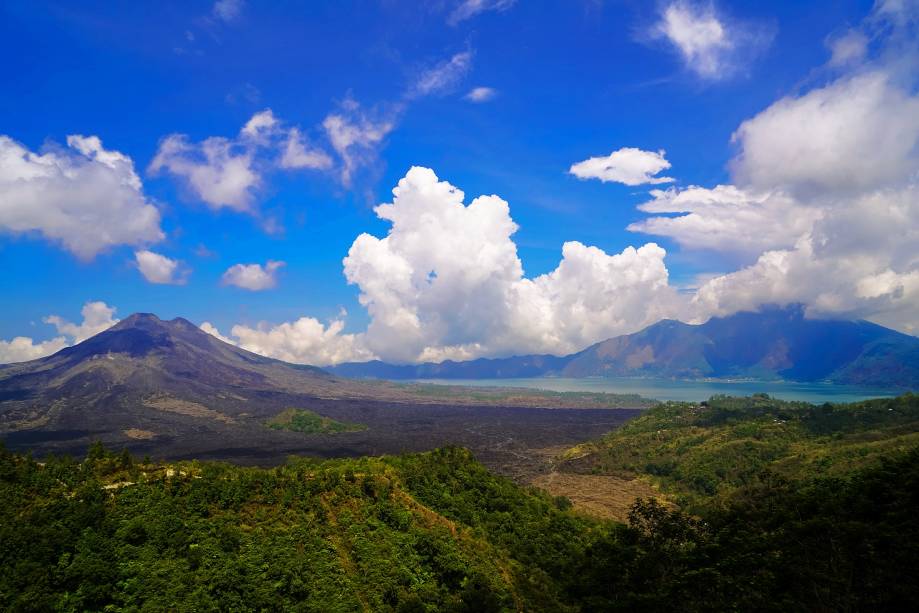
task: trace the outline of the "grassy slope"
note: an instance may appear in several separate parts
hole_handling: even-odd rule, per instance
[[[882,457],[890,456],[919,446],[919,395],[907,394],[897,398],[873,400],[858,403],[814,405],[776,400],[763,395],[750,398],[713,397],[707,404],[663,403],[595,443],[576,447],[567,453],[561,469],[569,471],[645,477],[690,506],[706,504],[711,496],[722,497],[742,487],[753,485],[776,474],[791,479],[818,476],[843,476],[861,468],[876,465]]]

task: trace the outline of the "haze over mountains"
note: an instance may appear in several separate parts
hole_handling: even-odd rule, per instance
[[[866,321],[808,319],[800,306],[784,308],[768,308],[756,313],[743,312],[695,325],[669,320],[659,322],[633,334],[611,338],[568,356],[530,355],[498,359],[480,359],[463,362],[446,361],[438,364],[394,365],[381,362],[347,363],[326,369],[341,376],[398,379],[444,378],[449,379],[518,378],[547,376],[580,377],[750,378],[863,385],[914,389],[919,386],[919,339]]]

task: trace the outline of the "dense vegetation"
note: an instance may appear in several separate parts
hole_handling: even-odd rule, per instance
[[[668,404],[633,426],[635,437],[684,419],[698,432],[735,432],[741,423],[772,424],[777,410],[793,412],[784,421],[795,424],[791,447],[807,439],[828,447],[830,475],[810,475],[810,459],[793,465],[776,456],[753,478],[724,474],[731,487],[707,498],[674,468],[664,485],[696,493],[692,515],[651,501],[636,502],[627,525],[596,520],[574,513],[565,499],[522,488],[489,472],[464,449],[450,448],[422,454],[323,461],[298,457],[273,470],[194,462],[159,464],[93,446],[84,461],[49,457],[42,463],[0,450],[0,609],[13,611],[158,610],[448,611],[871,610],[907,610],[919,597],[915,580],[919,549],[919,451],[881,442],[907,436],[916,398],[843,407],[784,405],[761,397],[749,401],[717,399],[689,414]],[[846,440],[860,432],[884,449],[844,469]],[[682,463],[693,455],[672,455],[679,471]],[[732,459],[742,465],[753,455],[742,453]]]
[[[742,398],[718,396],[700,404],[673,402],[660,404],[599,441],[572,449],[564,466],[570,470],[650,478],[691,510],[710,504],[711,497],[724,497],[738,489],[780,477],[794,479],[815,475],[844,476],[859,468],[877,465],[881,459],[919,447],[919,395],[906,394],[901,396],[847,404],[813,404],[778,400],[765,395]]]
[[[363,424],[337,421],[309,410],[291,408],[283,411],[266,422],[267,427],[278,430],[287,430],[309,434],[330,434],[367,430],[367,426]]]

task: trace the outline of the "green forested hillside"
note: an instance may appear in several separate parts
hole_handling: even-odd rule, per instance
[[[573,513],[568,500],[525,489],[489,472],[464,449],[452,448],[406,456],[322,461],[297,457],[281,468],[261,469],[195,462],[159,464],[109,452],[96,444],[84,461],[48,458],[42,463],[0,449],[0,611],[214,611],[504,611],[903,610],[919,599],[915,578],[919,549],[919,452],[882,444],[884,451],[843,467],[845,455],[829,451],[831,475],[808,470],[760,471],[755,478],[726,473],[722,477],[732,488],[709,497],[685,484],[683,474],[672,469],[664,485],[696,493],[691,514],[651,501],[637,501],[626,526]],[[829,406],[797,420],[792,446],[805,439],[816,441],[811,449],[845,449],[844,439],[860,432],[865,444],[905,429],[916,399],[907,397],[885,407],[869,403],[864,411],[838,413]],[[745,421],[742,401],[715,400],[690,418],[697,436]],[[634,439],[683,415],[663,406],[631,427]],[[757,425],[776,418],[762,397],[752,403]],[[741,453],[724,466],[742,465],[755,454]],[[674,452],[670,459],[679,468],[687,455]]]
[[[565,470],[644,477],[653,481],[690,508],[710,504],[712,497],[724,497],[737,489],[777,478],[798,479],[819,476],[846,476],[858,469],[879,464],[880,459],[919,447],[919,395],[906,394],[899,397],[871,400],[857,403],[812,405],[808,403],[781,401],[761,394],[749,398],[715,397],[701,404],[674,402],[662,403],[595,443],[583,445],[569,451],[563,466]]]
[[[403,611],[565,610],[564,578],[567,566],[603,526],[559,509],[565,504],[520,488],[488,472],[461,448],[401,457],[324,461],[297,459],[278,469],[254,469],[194,462],[165,465],[135,462],[128,454],[111,454],[97,445],[84,462],[52,458],[43,464],[5,452],[0,457],[0,563],[6,571],[0,578],[0,610],[206,610]]]

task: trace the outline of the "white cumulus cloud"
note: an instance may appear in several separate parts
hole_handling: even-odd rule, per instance
[[[8,341],[0,339],[0,364],[20,362],[36,359],[50,355],[74,343],[78,343],[105,330],[119,321],[114,316],[115,309],[102,302],[96,301],[84,304],[81,311],[83,321],[79,324],[70,322],[57,315],[50,315],[43,319],[44,323],[52,325],[56,328],[58,336],[46,341],[37,342],[30,337],[18,336]]]
[[[184,180],[191,191],[212,209],[228,208],[232,210],[244,212],[251,209],[254,192],[262,183],[261,174],[254,168],[253,153],[231,140],[221,137],[211,137],[199,143],[191,143],[186,135],[174,134],[163,139],[156,155],[148,170],[155,175],[164,170]]]
[[[800,236],[810,231],[816,221],[823,215],[819,208],[804,206],[781,192],[760,193],[741,189],[733,185],[719,185],[711,189],[695,186],[684,189],[651,190],[652,199],[637,208],[648,213],[666,214],[647,218],[629,225],[627,230],[674,238],[681,246],[691,249],[700,249],[756,255],[766,250],[793,246]]]
[[[8,136],[0,136],[0,230],[15,233],[37,233],[65,248],[81,259],[90,260],[100,252],[118,244],[139,245],[157,242],[163,238],[159,212],[143,193],[140,179],[135,172],[132,160],[122,153],[104,149],[99,137],[72,135],[67,138],[68,149],[50,145],[41,153],[34,153]]]
[[[376,159],[378,149],[384,139],[395,126],[395,120],[390,116],[376,117],[364,111],[356,101],[347,99],[336,112],[328,114],[322,124],[329,142],[342,161],[340,176],[343,185],[350,185],[355,171],[360,167],[372,164]]]
[[[593,157],[574,164],[570,167],[569,172],[580,179],[598,179],[604,182],[617,182],[632,186],[644,184],[658,184],[672,182],[674,178],[656,175],[672,166],[665,158],[665,152],[661,150],[657,152],[641,150],[637,148],[625,147],[613,152],[607,156]]]
[[[256,213],[256,198],[268,175],[278,169],[328,169],[331,165],[331,159],[321,148],[308,144],[299,128],[285,126],[269,108],[254,114],[243,126],[237,136],[230,138],[214,136],[197,143],[193,142],[185,134],[170,134],[162,140],[157,153],[147,170],[154,175],[165,172],[181,180],[192,194],[214,210],[225,208],[240,212]]]
[[[260,143],[265,143],[271,135],[278,130],[280,122],[274,115],[271,109],[266,109],[262,111],[255,113],[246,123],[240,131],[242,137],[251,139]]]
[[[219,329],[215,326],[209,322],[205,321],[199,327],[205,332],[226,343],[236,345],[236,341],[220,333]]]
[[[4,364],[29,361],[50,355],[68,346],[66,337],[58,337],[42,342],[36,342],[30,337],[17,336],[8,341],[0,340],[0,364]]]
[[[677,300],[676,293],[668,284],[663,249],[653,244],[611,255],[573,241],[564,245],[562,261],[554,272],[531,279],[525,278],[512,236],[517,227],[510,216],[508,203],[496,196],[480,196],[465,206],[463,192],[438,178],[430,169],[413,167],[393,191],[394,201],[376,208],[377,215],[393,224],[386,238],[362,234],[354,242],[344,263],[346,279],[361,288],[360,300],[372,317],[364,339],[369,350],[385,359],[407,362],[432,359],[463,358],[534,351],[567,352],[617,333],[631,332],[672,312]]]
[[[659,19],[652,28],[650,34],[654,38],[664,38],[677,50],[687,68],[703,79],[718,80],[733,75],[757,53],[771,41],[771,35],[763,28],[728,20],[717,12],[713,3],[692,2],[688,0],[677,0],[664,6]]]
[[[282,168],[291,169],[307,168],[325,170],[330,169],[333,165],[333,159],[323,150],[307,143],[300,130],[292,127],[289,132],[287,138],[279,164]]]
[[[183,284],[187,277],[188,271],[182,269],[178,261],[148,250],[135,251],[135,261],[139,271],[148,282],[156,284]]]
[[[277,285],[276,272],[286,264],[280,261],[268,261],[264,266],[257,264],[237,264],[230,267],[222,276],[222,284],[231,285],[253,291],[259,291],[273,288]]]
[[[56,315],[52,315],[44,318],[44,322],[55,326],[58,332],[71,338],[74,343],[78,343],[105,330],[114,325],[119,321],[114,315],[116,309],[101,301],[94,301],[85,303],[81,310],[83,321],[79,324],[69,322]]]
[[[393,202],[376,206],[376,215],[392,224],[385,238],[362,234],[356,238],[343,262],[346,279],[360,289],[359,300],[371,316],[366,332],[345,334],[343,316],[327,324],[307,316],[283,324],[235,325],[227,338],[210,324],[202,324],[202,329],[252,351],[285,360],[318,365],[376,358],[399,362],[435,361],[536,352],[569,353],[608,337],[633,332],[660,319],[678,315],[686,301],[669,282],[664,249],[653,243],[611,254],[576,241],[565,242],[557,269],[533,278],[526,277],[512,237],[517,227],[510,215],[509,204],[496,195],[479,196],[466,205],[462,191],[439,179],[431,169],[413,166],[393,191]]]
[[[363,346],[361,335],[342,333],[345,325],[343,316],[325,324],[312,317],[302,317],[294,321],[273,325],[263,322],[253,327],[242,325],[233,325],[231,332],[232,338],[222,335],[217,328],[208,322],[202,324],[201,329],[221,340],[238,346],[249,351],[290,362],[317,365],[322,366],[350,361],[365,361],[376,357]]]
[[[844,77],[826,86],[814,89],[802,95],[783,98],[739,127],[733,137],[742,151],[731,165],[736,181],[759,188],[772,189],[780,187],[806,194],[878,189],[906,179],[919,168],[919,98],[895,83],[886,71],[878,70]]]
[[[917,57],[915,41],[919,7],[902,5],[894,13],[881,3],[869,19],[873,25],[891,17],[878,28],[887,38],[878,38],[879,54],[831,82],[781,99],[741,125],[734,137],[740,149],[731,166],[738,193],[781,194],[782,201],[764,202],[748,236],[764,250],[749,267],[711,279],[699,288],[691,306],[700,315],[725,314],[769,304],[803,303],[810,314],[865,318],[912,333],[919,332],[919,111],[919,94],[915,77],[902,72],[903,61]],[[737,225],[739,211],[751,207],[734,199],[731,203],[686,206],[699,218],[690,223],[679,216],[669,221],[651,219],[640,223],[642,230],[670,235],[684,242],[697,240],[701,229]],[[662,210],[676,210],[664,198],[664,204],[649,204]],[[732,229],[730,234],[740,240],[745,234]]]

